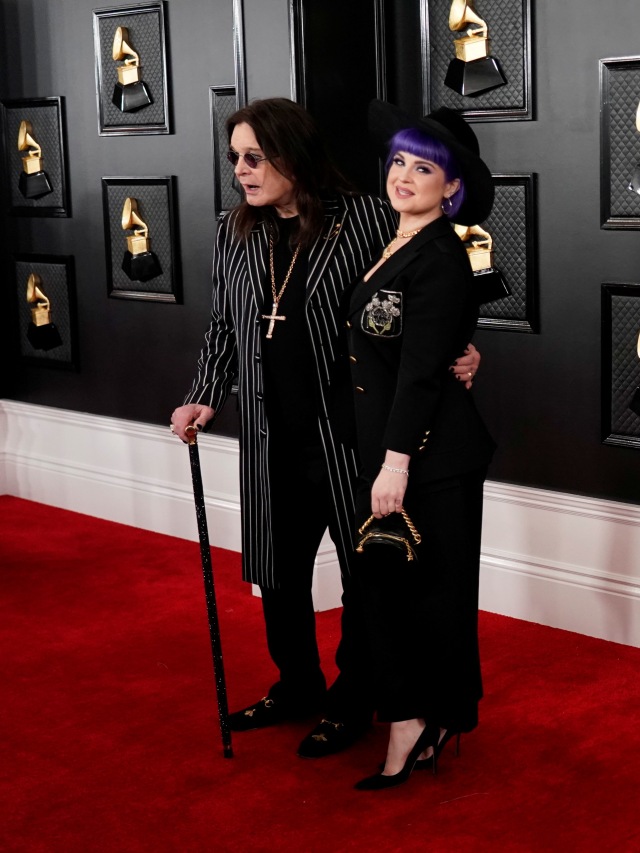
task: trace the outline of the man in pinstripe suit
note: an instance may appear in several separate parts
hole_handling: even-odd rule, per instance
[[[269,652],[279,671],[279,679],[259,702],[230,715],[231,728],[239,732],[323,712],[322,722],[300,743],[299,755],[318,758],[347,748],[370,726],[372,713],[358,602],[351,589],[349,564],[353,550],[353,513],[356,461],[330,414],[332,368],[338,359],[340,303],[346,286],[360,276],[396,232],[396,219],[390,208],[379,199],[350,192],[328,158],[318,128],[306,110],[285,98],[258,100],[233,114],[227,122],[230,145],[229,156],[244,193],[244,201],[221,221],[217,232],[213,277],[212,316],[193,385],[184,403],[171,415],[175,435],[186,441],[185,428],[192,423],[201,430],[221,410],[237,375],[240,422],[240,478],[242,517],[243,579],[260,586]],[[316,553],[327,526],[336,546],[343,579],[342,637],[336,655],[340,675],[327,692],[318,654],[311,586]],[[479,356],[473,351],[454,368],[461,381],[468,381],[477,368]]]

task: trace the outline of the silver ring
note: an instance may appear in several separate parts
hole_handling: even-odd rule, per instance
[[[471,379],[473,376],[473,372],[471,371],[469,371],[468,374]]]

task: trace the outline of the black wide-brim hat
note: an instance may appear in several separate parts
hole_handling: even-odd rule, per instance
[[[443,143],[449,148],[460,168],[465,188],[465,199],[455,217],[455,222],[464,225],[479,224],[487,218],[492,208],[494,197],[494,183],[490,170],[479,155],[478,139],[470,126],[457,112],[446,107],[442,107],[422,118],[415,118],[392,104],[377,99],[370,102],[368,120],[370,133],[383,152],[385,159],[389,152],[389,144],[393,136],[401,130],[410,128],[417,129]]]

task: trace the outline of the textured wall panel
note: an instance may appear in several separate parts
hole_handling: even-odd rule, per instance
[[[615,60],[602,60],[600,64],[601,94],[601,213],[602,225],[606,228],[640,228],[640,195],[628,188],[636,168],[640,168],[640,133],[636,126],[636,114],[640,100],[640,57]]]
[[[18,308],[19,344],[21,357],[42,366],[69,368],[77,367],[77,348],[75,314],[75,286],[73,272],[73,258],[37,255],[20,255],[15,257],[15,276],[16,300]],[[42,281],[40,288],[51,303],[51,321],[58,331],[62,340],[61,345],[47,351],[34,348],[26,335],[31,321],[31,304],[26,301],[27,280],[32,273],[39,275]]]
[[[640,359],[637,352],[637,344],[640,331],[640,284],[605,284],[602,288],[602,321],[603,325],[602,362],[602,401],[603,419],[602,430],[604,443],[630,446],[640,448],[640,417],[628,408],[636,388],[640,387]]]
[[[96,56],[96,79],[100,135],[139,133],[169,133],[167,109],[166,51],[164,35],[163,3],[151,3],[94,12],[94,36]],[[126,27],[129,35],[128,43],[140,58],[140,77],[150,91],[152,103],[132,112],[122,112],[112,102],[114,87],[117,81],[117,67],[124,62],[113,60],[112,51],[114,36],[118,27]]]
[[[505,85],[474,96],[464,96],[445,86],[444,82],[450,62],[455,56],[454,40],[465,34],[451,31],[449,25],[450,0],[422,0],[423,54],[423,65],[425,113],[443,106],[463,111],[469,118],[531,119],[530,90],[531,86],[530,27],[530,0],[477,0],[474,5],[475,13],[487,23],[491,56],[497,60],[507,81]]]
[[[24,216],[41,216],[66,217],[70,215],[70,206],[68,198],[63,130],[63,98],[53,97],[3,101],[3,132],[4,138],[6,191],[9,213]],[[24,120],[30,121],[32,128],[32,137],[42,149],[43,169],[48,177],[53,191],[40,198],[25,198],[19,188],[19,181],[23,168],[22,159],[29,151],[19,151],[17,145],[20,124]]]
[[[122,298],[152,299],[173,302],[178,301],[178,271],[176,259],[177,250],[173,224],[173,194],[171,178],[103,178],[103,207],[105,219],[105,238],[107,253],[107,271],[109,295]],[[159,275],[145,282],[131,280],[122,268],[122,260],[127,248],[127,237],[133,234],[132,230],[123,230],[121,221],[124,202],[129,196],[138,200],[138,214],[149,228],[150,249],[157,257],[162,270]]]
[[[511,292],[509,296],[480,306],[480,325],[528,332],[537,330],[537,292],[534,175],[495,176],[496,192],[493,210],[483,226],[494,239],[494,264],[503,274]]]

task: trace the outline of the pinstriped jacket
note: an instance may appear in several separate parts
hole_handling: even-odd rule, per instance
[[[240,493],[242,512],[243,579],[272,589],[278,586],[279,580],[273,556],[268,452],[269,432],[263,402],[263,378],[261,356],[260,316],[264,310],[263,283],[267,274],[268,238],[264,224],[257,225],[245,243],[235,236],[233,211],[222,219],[217,232],[213,274],[212,316],[198,364],[196,377],[185,402],[209,405],[218,413],[228,396],[237,374],[240,418]],[[395,233],[396,216],[386,203],[371,196],[341,196],[325,203],[325,223],[323,232],[310,250],[305,314],[317,372],[319,395],[319,424],[335,506],[338,511],[340,538],[336,545],[343,571],[353,550],[354,482],[357,467],[352,449],[343,445],[332,428],[328,417],[330,376],[339,348],[339,308],[342,295],[349,283],[362,274]]]

